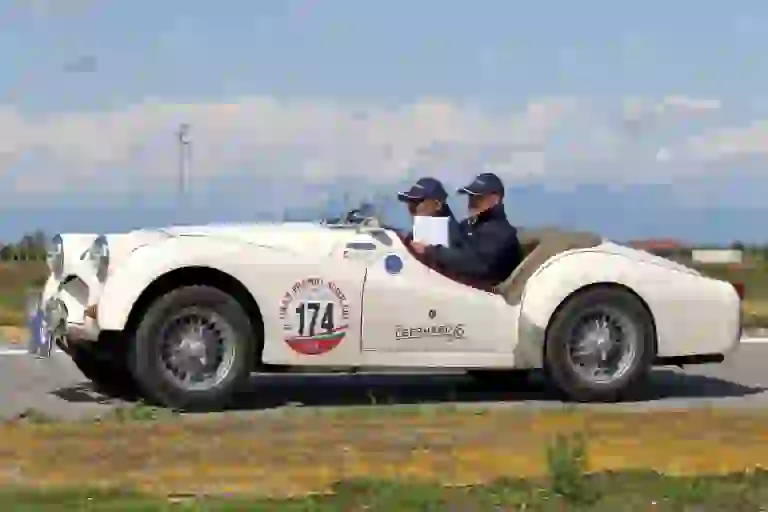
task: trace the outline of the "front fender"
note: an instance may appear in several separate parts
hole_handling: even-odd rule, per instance
[[[642,262],[625,255],[607,252],[597,249],[567,253],[553,259],[535,273],[527,282],[521,304],[518,332],[520,343],[518,350],[521,356],[538,368],[543,364],[543,349],[547,327],[558,306],[573,293],[587,286],[602,283],[616,284],[629,288],[647,305],[657,324],[657,337],[674,336],[674,332],[665,332],[680,321],[676,314],[686,316],[694,311],[685,311],[688,306],[679,300],[683,297],[690,296],[690,290],[699,277],[648,262]]]
[[[221,271],[242,282],[247,282],[246,267],[243,262],[250,264],[286,262],[296,257],[293,253],[284,254],[279,250],[252,246],[241,242],[217,238],[214,243],[210,238],[191,236],[189,237],[176,237],[138,248],[111,271],[101,291],[98,302],[97,321],[100,329],[120,331],[124,329],[133,306],[145,289],[158,278],[171,271],[186,267],[201,266]]]

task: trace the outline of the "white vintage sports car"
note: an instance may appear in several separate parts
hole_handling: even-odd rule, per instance
[[[54,237],[49,255],[50,276],[38,303],[29,311],[33,330],[29,353],[48,357],[54,344],[71,357],[85,375],[104,389],[132,389],[155,403],[186,410],[222,409],[252,373],[311,366],[318,371],[375,367],[464,369],[478,378],[510,383],[532,369],[543,369],[550,383],[568,399],[579,401],[615,401],[640,384],[653,366],[720,362],[740,344],[742,286],[709,278],[681,264],[586,234],[553,232],[539,236],[525,260],[506,281],[486,292],[457,282],[419,262],[395,231],[378,226],[374,218],[336,224],[300,223],[176,227],[107,235],[65,234]]]

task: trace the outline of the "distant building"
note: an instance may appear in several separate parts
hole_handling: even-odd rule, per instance
[[[694,262],[709,264],[739,264],[743,262],[744,254],[742,250],[736,249],[696,249],[691,252],[691,256]]]
[[[646,240],[638,240],[629,242],[630,246],[656,255],[668,258],[691,260],[691,250],[684,244],[678,240],[670,239],[648,239]]]

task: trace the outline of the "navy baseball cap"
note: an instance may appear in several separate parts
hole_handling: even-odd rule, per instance
[[[411,186],[409,190],[398,193],[398,198],[401,202],[418,201],[432,199],[441,201],[445,201],[448,195],[443,185],[439,180],[430,177],[426,177],[418,180],[415,184]]]
[[[492,173],[481,173],[468,185],[458,189],[458,194],[478,195],[497,194],[502,197],[504,196],[504,187],[503,183],[499,177]]]

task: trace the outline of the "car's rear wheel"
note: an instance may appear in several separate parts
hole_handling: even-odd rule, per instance
[[[581,402],[610,402],[622,399],[643,384],[651,368],[655,353],[655,331],[652,317],[640,300],[632,293],[620,287],[606,285],[587,289],[571,297],[558,309],[547,330],[544,364],[546,373],[558,389],[569,399]]]
[[[161,405],[181,410],[208,411],[225,409],[250,375],[257,343],[250,321],[244,310],[234,298],[219,289],[205,286],[190,286],[177,289],[152,302],[136,331],[131,360],[132,371],[145,395]]]

